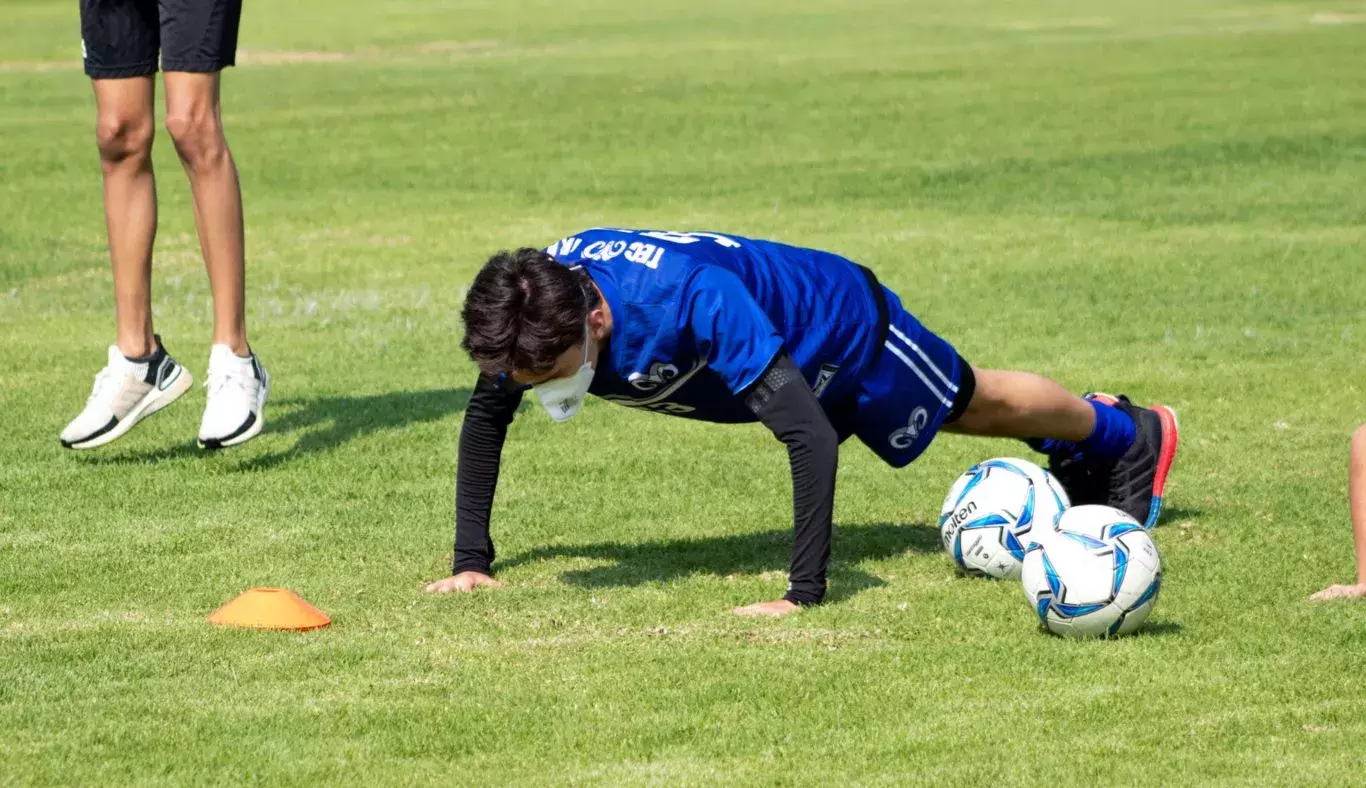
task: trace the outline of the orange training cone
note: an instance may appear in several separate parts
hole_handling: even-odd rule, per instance
[[[207,620],[218,625],[264,629],[291,630],[307,630],[326,626],[331,623],[328,617],[290,590],[281,588],[253,588],[236,597],[212,613]]]

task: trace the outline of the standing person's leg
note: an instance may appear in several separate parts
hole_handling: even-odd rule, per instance
[[[190,377],[165,352],[154,333],[150,300],[152,251],[157,221],[156,194],[151,156],[154,133],[154,95],[159,33],[156,6],[152,0],[81,0],[81,19],[85,69],[92,82],[97,108],[96,138],[102,169],[105,215],[113,277],[116,312],[116,343],[108,351],[106,367],[96,376],[95,386],[83,410],[61,433],[61,443],[68,448],[85,449],[103,445],[123,435],[142,419],[178,398],[191,384]]]
[[[220,105],[221,70],[234,64],[241,0],[160,0],[162,53],[167,112],[166,125],[191,186],[196,225],[214,302],[214,334],[207,381],[208,397],[198,440],[203,448],[219,448],[244,442],[259,433],[264,423],[263,407],[268,393],[269,378],[249,348],[245,316],[245,272],[243,210],[238,173],[223,130]]]
[[[220,109],[221,73],[189,73],[168,70],[164,75],[167,113],[165,122],[191,186],[195,219],[201,250],[212,289],[214,309],[213,345],[226,345],[236,356],[249,356],[245,316],[245,269],[243,215],[238,173],[222,127]]]
[[[155,349],[151,302],[151,278],[152,252],[157,222],[156,192],[151,154],[154,135],[154,80],[151,74],[129,78],[92,80],[97,106],[96,138],[102,166],[104,206],[113,276],[116,311],[116,345],[127,358],[145,356]]]

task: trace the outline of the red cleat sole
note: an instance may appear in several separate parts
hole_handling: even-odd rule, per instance
[[[1160,515],[1165,490],[1170,470],[1174,462],[1179,444],[1179,425],[1176,412],[1168,406],[1158,405],[1150,409],[1159,416],[1162,432],[1162,444],[1153,484],[1153,500],[1145,526],[1151,528],[1155,526]]]

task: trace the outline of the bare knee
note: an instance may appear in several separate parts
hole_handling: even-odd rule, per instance
[[[217,114],[211,108],[173,111],[166,118],[166,127],[183,162],[192,169],[197,170],[211,168],[220,162],[227,154],[227,146]]]
[[[149,158],[154,136],[153,123],[151,117],[129,117],[111,113],[107,114],[101,113],[97,120],[96,136],[101,158],[107,167],[117,166],[128,161],[145,160]]]
[[[1354,466],[1366,468],[1366,424],[1363,424],[1355,433],[1352,441],[1351,450],[1352,462]]]

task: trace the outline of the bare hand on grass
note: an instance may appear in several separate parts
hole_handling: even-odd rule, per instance
[[[1366,598],[1366,584],[1357,584],[1353,585],[1343,584],[1330,586],[1312,595],[1309,601],[1324,601],[1344,599]]]
[[[799,606],[785,599],[780,599],[775,601],[761,602],[733,609],[735,615],[746,617],[767,617],[780,618],[791,614],[799,610]]]
[[[454,592],[469,593],[479,587],[500,588],[503,584],[486,574],[473,571],[466,571],[429,584],[424,589],[428,593],[444,594]]]

